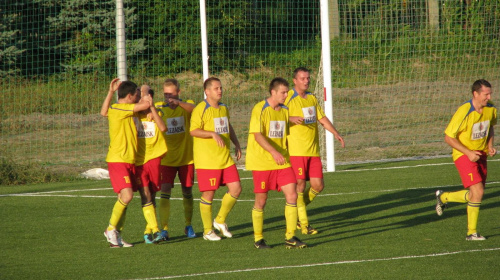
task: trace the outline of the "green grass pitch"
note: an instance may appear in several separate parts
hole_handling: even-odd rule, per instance
[[[171,206],[170,241],[157,245],[144,245],[142,234],[145,223],[138,198],[134,198],[128,211],[124,239],[135,244],[134,248],[109,249],[103,234],[116,198],[110,187],[109,181],[92,181],[22,186],[0,186],[0,279],[221,279],[460,279],[496,279],[500,272],[498,262],[500,254],[500,162],[493,158],[489,163],[489,181],[481,208],[478,229],[488,240],[481,242],[465,242],[466,224],[466,206],[461,204],[454,204],[439,218],[434,211],[436,189],[457,190],[462,189],[456,169],[449,158],[429,160],[337,166],[337,172],[325,174],[326,189],[308,207],[310,223],[319,230],[319,234],[310,236],[296,234],[311,247],[305,249],[287,250],[284,246],[284,200],[281,193],[271,193],[265,210],[264,236],[273,249],[261,250],[253,249],[253,233],[251,217],[253,202],[251,172],[240,171],[243,192],[227,220],[234,237],[217,242],[204,241],[202,237],[191,239],[185,238],[180,186],[174,188]],[[195,184],[195,205],[193,223],[196,233],[201,236],[202,227],[199,212],[199,193]],[[217,192],[214,204],[214,216],[219,208],[224,187]]]

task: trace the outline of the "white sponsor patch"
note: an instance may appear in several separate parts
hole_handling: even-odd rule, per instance
[[[315,123],[316,121],[316,111],[314,106],[310,106],[312,107],[308,107],[302,108],[303,113],[304,117],[304,123],[307,124]]]
[[[479,122],[480,123],[475,123],[472,128],[471,140],[476,140],[481,139],[487,137],[489,128],[490,122],[488,119],[487,121]]]
[[[137,128],[138,138],[151,138],[155,136],[155,123],[153,122],[145,121],[139,122],[141,121],[135,121],[136,126]]]
[[[270,138],[283,138],[285,133],[285,121],[270,121],[270,126],[268,136]]]
[[[219,118],[214,118],[214,124],[215,132],[218,134],[228,134],[229,132],[229,125],[228,118],[226,117],[223,117]]]
[[[166,134],[169,135],[175,134],[184,133],[185,131],[184,117],[176,117],[172,118],[168,118],[167,121],[167,129]]]

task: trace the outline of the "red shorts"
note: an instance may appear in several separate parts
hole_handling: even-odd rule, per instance
[[[295,173],[296,179],[308,180],[311,178],[323,178],[322,162],[320,157],[312,157],[294,156],[290,156],[290,161],[293,169]]]
[[[254,193],[265,193],[271,190],[276,190],[279,192],[281,191],[281,187],[292,183],[296,184],[297,182],[295,178],[295,175],[291,167],[289,167],[284,169],[264,171],[252,171],[254,186]]]
[[[240,178],[237,170],[236,165],[232,165],[224,169],[213,169],[215,170],[207,169],[196,169],[198,184],[200,192],[209,191],[213,191],[218,189],[220,185],[226,185],[224,184],[240,181]]]
[[[137,188],[135,173],[136,169],[134,164],[125,163],[117,162],[108,162],[108,168],[110,179],[113,189],[115,193],[120,193],[121,190],[127,188],[132,188],[135,192]]]
[[[467,156],[463,155],[454,162],[457,169],[460,175],[464,188],[467,188],[471,186],[481,182],[484,184],[486,183],[487,171],[487,156],[484,152],[483,154],[477,162],[471,162]]]
[[[194,184],[194,164],[185,165],[177,167],[165,166],[161,165],[161,183],[163,184],[167,183],[173,186],[175,178],[177,173],[182,186],[185,187],[192,187]]]
[[[136,177],[139,178],[142,183],[139,187],[146,187],[151,186],[152,190],[156,192],[161,190],[160,183],[160,177],[161,179],[160,171],[160,167],[161,159],[160,157],[152,159],[147,162],[141,166],[136,166]]]

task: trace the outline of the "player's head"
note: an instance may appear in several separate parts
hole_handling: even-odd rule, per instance
[[[121,99],[130,98],[131,103],[137,103],[140,98],[140,90],[135,83],[134,83],[130,81],[123,81],[118,88],[118,99]]]
[[[222,97],[222,85],[221,80],[215,77],[211,77],[204,81],[204,89],[206,96],[207,94],[207,99],[209,99],[219,102]]]
[[[471,88],[473,97],[473,100],[475,100],[476,104],[480,104],[482,107],[486,106],[488,102],[491,98],[492,88],[491,84],[487,81],[483,79],[479,79],[474,82]]]
[[[163,91],[165,100],[167,103],[169,98],[175,99],[179,99],[180,90],[180,86],[179,82],[175,79],[166,79],[163,84]]]
[[[310,81],[310,72],[307,68],[303,67],[299,67],[294,70],[293,75],[294,88],[298,91],[300,92],[304,92],[308,89]]]
[[[269,87],[269,92],[271,96],[271,98],[280,104],[284,103],[288,94],[289,87],[289,83],[283,78],[279,77],[276,77],[270,82]]]

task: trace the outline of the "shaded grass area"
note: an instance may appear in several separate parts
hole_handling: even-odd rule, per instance
[[[478,229],[489,239],[483,242],[465,242],[466,218],[465,205],[454,204],[439,218],[434,211],[434,189],[455,190],[461,189],[458,175],[449,158],[420,161],[380,163],[339,166],[338,172],[325,174],[326,189],[308,208],[311,223],[321,233],[311,236],[297,235],[311,247],[301,250],[286,250],[283,245],[285,226],[283,214],[284,200],[281,193],[271,193],[264,214],[264,236],[273,249],[264,251],[254,249],[251,211],[253,204],[252,185],[249,172],[240,171],[244,190],[226,222],[235,237],[217,242],[204,241],[201,237],[187,240],[183,233],[184,223],[180,187],[174,189],[171,202],[170,241],[156,246],[143,244],[142,233],[145,225],[139,199],[135,198],[129,207],[126,226],[123,235],[126,241],[136,243],[134,248],[110,249],[102,235],[116,198],[107,181],[86,181],[31,185],[0,188],[0,220],[1,274],[7,279],[26,278],[33,274],[42,279],[49,278],[102,279],[117,278],[124,279],[180,276],[188,279],[190,274],[204,274],[199,278],[218,279],[254,279],[259,278],[294,279],[298,275],[307,275],[313,279],[330,279],[335,276],[344,279],[362,279],[366,278],[395,279],[408,278],[433,279],[446,268],[446,279],[460,279],[464,276],[483,279],[494,278],[500,272],[495,264],[498,251],[480,251],[484,249],[498,249],[499,228],[494,222],[499,213],[500,199],[500,174],[494,171],[500,167],[499,161],[489,161],[489,184],[482,204]],[[195,206],[193,225],[199,236],[202,229],[198,206],[199,192],[195,189]],[[214,216],[219,206],[225,188],[218,191],[214,203]],[[7,194],[24,194],[24,196],[4,196]]]

